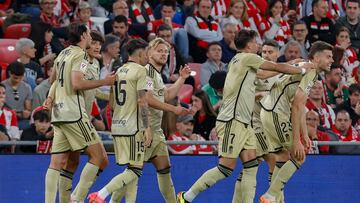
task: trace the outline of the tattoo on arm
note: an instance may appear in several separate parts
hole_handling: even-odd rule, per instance
[[[139,90],[138,92],[138,96],[140,109],[141,117],[144,127],[147,128],[149,127],[149,121],[148,117],[149,113],[148,105],[146,99],[146,91],[144,90]]]

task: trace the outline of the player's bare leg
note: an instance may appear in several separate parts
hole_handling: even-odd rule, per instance
[[[80,151],[76,151],[74,152],[70,152],[68,158],[65,163],[64,167],[61,169],[59,181],[59,199],[60,203],[66,203],[70,202],[70,196],[72,189],[72,181],[73,175],[78,167],[80,155]]]

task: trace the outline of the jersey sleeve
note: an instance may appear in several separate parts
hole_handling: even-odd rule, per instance
[[[147,73],[145,68],[141,68],[138,74],[139,77],[138,78],[137,87],[136,87],[138,91],[141,90],[153,90],[153,86],[154,86],[153,82],[151,78],[147,76]]]
[[[299,86],[299,88],[303,90],[308,96],[310,91],[310,90],[313,85],[315,80],[317,76],[316,71],[314,70],[312,71],[311,71],[305,74],[301,80]]]
[[[248,55],[244,56],[242,62],[243,66],[245,66],[255,69],[259,69],[262,64],[263,64],[265,60],[259,56],[255,54],[246,54]]]
[[[87,59],[86,61],[85,53],[78,53],[80,54],[76,54],[73,59],[72,64],[72,71],[80,71],[84,73],[85,73],[88,67],[88,64],[89,66]]]

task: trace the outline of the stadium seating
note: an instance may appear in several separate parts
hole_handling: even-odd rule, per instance
[[[195,81],[195,89],[200,89],[201,87],[201,76],[200,78],[201,70],[201,64],[197,63],[190,63],[188,64],[191,70],[196,72],[196,74],[197,75],[193,76]]]
[[[13,39],[0,39],[0,62],[4,63],[8,63],[8,64],[14,61],[18,58],[19,58],[19,54],[17,53],[15,49],[16,43],[19,40]]]
[[[4,34],[4,38],[9,39],[13,39],[28,38],[30,34],[31,30],[31,24],[13,24],[9,26],[8,26],[5,31]]]

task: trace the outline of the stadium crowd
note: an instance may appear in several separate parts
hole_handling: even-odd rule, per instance
[[[67,46],[67,26],[72,22],[76,21],[86,24],[90,29],[100,31],[105,37],[105,41],[101,48],[101,62],[100,79],[120,67],[128,58],[125,45],[130,39],[141,38],[150,41],[156,37],[162,38],[172,45],[167,62],[162,69],[163,80],[169,84],[178,80],[181,67],[188,64],[197,74],[187,79],[173,104],[196,109],[193,115],[179,116],[166,112],[163,121],[163,129],[168,140],[218,140],[214,129],[217,115],[221,106],[222,93],[227,70],[227,65],[237,52],[234,42],[236,32],[243,29],[256,31],[258,35],[256,41],[260,44],[259,55],[269,54],[275,57],[276,62],[289,62],[295,59],[307,59],[309,49],[313,43],[320,40],[336,46],[333,51],[334,61],[330,71],[322,75],[310,91],[309,99],[306,104],[306,118],[309,135],[312,140],[353,142],[360,141],[360,73],[358,56],[360,47],[360,0],[310,0],[306,1],[290,0],[285,1],[279,0],[148,0],[109,0],[105,1],[89,0],[40,0],[24,1],[5,0],[0,3],[1,26],[0,33],[0,64],[1,68],[0,101],[0,140],[37,140],[37,146],[0,147],[2,153],[26,152],[37,153],[50,153],[53,133],[49,115],[42,105],[50,88],[49,78],[55,57]],[[106,97],[99,97],[93,101],[92,113],[92,123],[98,131],[110,131],[112,113]],[[169,145],[169,151],[173,154],[211,154],[216,152],[216,147],[204,145]],[[356,147],[350,148],[322,146],[315,145],[309,153],[319,154],[338,153],[360,153]],[[98,90],[105,95],[109,93],[110,87],[105,85]],[[265,50],[264,46],[271,46],[270,53]],[[103,134],[102,139],[112,139]]]

